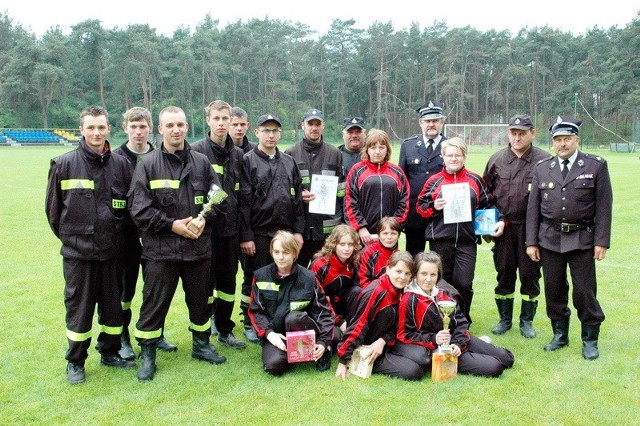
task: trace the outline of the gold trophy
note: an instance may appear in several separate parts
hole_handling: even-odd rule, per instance
[[[458,358],[454,356],[449,342],[441,344],[437,350],[432,353],[432,380],[435,382],[443,382],[449,380],[457,375]],[[456,301],[438,301],[437,305],[443,320],[443,329],[449,329],[450,317],[454,312],[456,307]]]
[[[450,317],[454,312],[457,305],[455,301],[447,300],[439,301],[437,303],[443,322],[443,329],[449,329]],[[439,346],[441,352],[451,352],[450,342],[448,342]]]
[[[202,222],[204,221],[204,215],[211,211],[214,205],[219,205],[223,200],[227,198],[228,194],[218,186],[216,184],[212,184],[210,189],[207,195],[208,201],[203,204],[202,210],[197,217],[191,220],[187,225],[187,229],[192,232],[197,234],[201,227]]]

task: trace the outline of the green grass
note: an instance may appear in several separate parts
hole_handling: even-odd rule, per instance
[[[259,346],[251,345],[243,351],[218,348],[229,360],[225,365],[215,366],[191,359],[187,317],[182,290],[178,290],[167,320],[166,336],[180,347],[176,354],[158,353],[158,372],[153,382],[138,384],[134,372],[100,367],[98,353],[92,348],[86,364],[87,382],[73,387],[66,382],[64,354],[67,346],[64,331],[63,282],[58,241],[48,227],[43,208],[49,159],[69,148],[55,147],[0,147],[0,424],[48,423],[53,424],[158,424],[162,423],[261,424],[422,424],[434,422],[449,424],[637,424],[640,376],[637,357],[639,289],[638,213],[640,209],[639,162],[636,154],[600,152],[608,160],[614,187],[614,219],[612,247],[604,261],[598,263],[599,298],[607,317],[601,332],[599,359],[590,363],[581,358],[579,325],[573,309],[569,347],[551,354],[541,350],[552,334],[542,301],[534,323],[539,335],[531,341],[521,337],[517,329],[493,338],[496,344],[510,348],[516,356],[515,366],[497,379],[460,376],[446,383],[434,384],[428,378],[415,384],[378,375],[366,380],[351,376],[344,382],[333,376],[333,372],[316,373],[311,365],[297,366],[282,378],[272,378],[262,371]],[[489,334],[497,319],[493,296],[495,273],[488,244],[481,244],[477,264],[472,332],[477,335]],[[481,173],[491,150],[472,147],[467,167]],[[140,304],[141,281],[133,305],[135,322]],[[392,157],[397,159],[399,147],[396,143]]]

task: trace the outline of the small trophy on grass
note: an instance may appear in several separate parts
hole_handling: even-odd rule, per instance
[[[217,185],[213,183],[207,195],[208,201],[203,204],[202,210],[197,217],[193,219],[188,223],[187,228],[190,231],[197,234],[201,227],[201,225],[204,220],[204,215],[211,211],[214,205],[219,205],[222,201],[228,197],[228,194]]]

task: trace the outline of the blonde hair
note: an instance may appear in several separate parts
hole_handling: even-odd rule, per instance
[[[357,262],[362,248],[359,236],[355,230],[350,226],[345,224],[340,224],[335,227],[331,233],[326,239],[322,248],[316,253],[314,257],[323,257],[328,260],[335,251],[338,244],[343,237],[348,236],[354,241],[354,251],[348,261],[351,266],[354,266]]]
[[[467,145],[463,139],[459,137],[453,137],[442,142],[441,149],[443,157],[447,148],[450,147],[458,148],[462,153],[465,159],[467,156],[468,149]]]
[[[361,151],[361,159],[364,161],[370,160],[368,152],[368,149],[378,144],[383,145],[387,148],[385,157],[383,163],[389,161],[391,154],[392,149],[389,140],[389,136],[385,131],[380,129],[372,128],[367,132],[366,136],[365,143]]]
[[[270,243],[269,251],[271,255],[275,241],[279,241],[281,245],[283,250],[294,253],[294,257],[297,259],[300,251],[300,245],[291,232],[281,230],[276,232]]]

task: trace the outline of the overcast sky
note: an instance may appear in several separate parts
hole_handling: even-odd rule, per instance
[[[193,29],[208,13],[224,27],[230,22],[266,17],[304,23],[321,34],[327,33],[333,19],[355,19],[357,28],[367,28],[373,21],[392,22],[396,30],[408,28],[413,21],[420,22],[423,28],[430,26],[436,21],[445,21],[450,28],[470,26],[484,32],[489,29],[508,30],[515,35],[520,29],[538,27],[547,25],[577,35],[596,26],[604,30],[614,26],[624,28],[636,17],[640,7],[635,0],[609,0],[603,3],[570,0],[504,1],[485,0],[397,1],[362,1],[354,2],[333,0],[307,1],[282,0],[268,1],[264,0],[216,1],[180,0],[167,2],[139,0],[125,0],[88,1],[66,0],[50,2],[27,0],[0,0],[0,11],[7,14],[12,20],[40,36],[49,28],[58,25],[68,34],[72,25],[87,19],[101,19],[104,28],[125,28],[132,23],[147,23],[161,34],[171,35],[176,28],[183,26]]]

